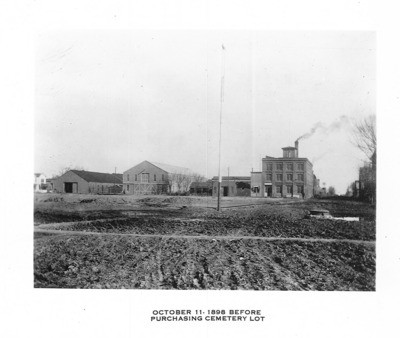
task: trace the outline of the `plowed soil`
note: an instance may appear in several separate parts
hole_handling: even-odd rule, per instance
[[[115,201],[105,207],[103,202],[89,208],[81,208],[94,202],[65,201],[37,202],[35,210],[35,229],[42,231],[35,233],[34,278],[35,287],[58,288],[129,288],[152,289],[227,289],[278,290],[375,290],[375,211],[371,206],[351,201],[327,201],[315,200],[303,201],[281,200],[254,206],[254,199],[236,200],[236,207],[230,201],[220,214],[210,207],[210,200],[193,199],[194,203],[186,203],[191,199],[175,197],[171,200],[158,196],[129,202],[122,208]],[[352,222],[325,220],[307,220],[303,218],[305,210],[320,206],[331,211],[334,216],[357,216],[363,219],[359,222]],[[158,235],[156,237],[123,236],[125,234]],[[273,239],[269,241],[257,239],[250,236]],[[180,238],[185,235],[196,236],[191,238]],[[177,236],[163,239],[162,235]],[[234,239],[219,237],[232,235]],[[342,240],[357,240],[350,243]],[[64,231],[80,232],[70,234]],[[46,233],[46,228],[53,232]]]

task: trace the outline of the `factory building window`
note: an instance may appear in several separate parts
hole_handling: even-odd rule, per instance
[[[154,174],[154,181],[156,181],[156,174]]]
[[[276,169],[279,170],[283,170],[283,163],[276,163]]]
[[[304,169],[304,164],[302,163],[298,163],[297,165],[297,169],[303,171]]]
[[[303,186],[299,185],[297,187],[297,193],[302,194],[303,192]]]
[[[286,188],[287,193],[289,194],[293,194],[293,186],[291,185],[287,185]]]
[[[146,183],[150,182],[149,181],[149,174],[141,174],[141,182]]]
[[[126,187],[128,192],[129,192],[129,183]]]
[[[281,174],[277,174],[276,177],[277,181],[282,181],[283,179],[283,175]]]
[[[287,163],[287,170],[289,171],[293,171],[293,163]]]
[[[287,174],[287,181],[292,181],[293,179],[293,174]]]
[[[268,181],[272,181],[272,174],[266,174],[266,180]]]
[[[268,171],[272,171],[272,163],[267,163],[266,166],[266,170]]]
[[[129,183],[129,174],[127,174],[127,180]]]
[[[162,174],[162,181],[164,181],[164,174]]]
[[[135,174],[135,181],[139,180],[137,178],[137,174]]]
[[[282,193],[282,186],[278,185],[276,187],[276,193]]]
[[[297,174],[297,180],[300,181],[304,181],[304,175],[302,174]]]

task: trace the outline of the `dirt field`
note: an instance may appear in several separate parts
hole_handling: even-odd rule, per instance
[[[35,248],[34,263],[35,287],[60,288],[130,288],[153,289],[239,289],[262,290],[375,290],[375,209],[369,205],[351,201],[331,200],[306,200],[235,198],[223,199],[221,212],[215,211],[216,199],[203,197],[137,196],[114,196],[37,194],[35,198],[34,226]],[[316,207],[327,209],[335,216],[360,216],[361,222],[303,219],[305,211]]]

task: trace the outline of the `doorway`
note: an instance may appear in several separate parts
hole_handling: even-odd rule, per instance
[[[272,187],[271,183],[270,185],[265,184],[265,188],[264,195],[266,197],[272,197]]]
[[[76,182],[64,182],[64,192],[67,193],[72,193],[77,194],[78,192],[78,183]]]
[[[65,193],[73,193],[73,183],[71,182],[65,182],[64,185],[64,189]]]
[[[223,187],[223,196],[228,196],[228,187]]]

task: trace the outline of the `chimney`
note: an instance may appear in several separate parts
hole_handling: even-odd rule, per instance
[[[295,149],[296,147],[295,155],[296,159],[299,155],[298,144],[299,143],[297,139],[295,142]]]

